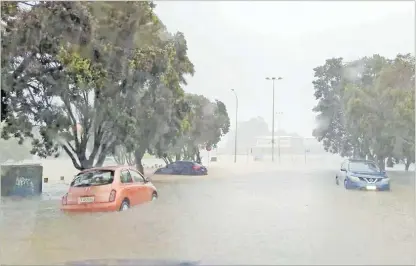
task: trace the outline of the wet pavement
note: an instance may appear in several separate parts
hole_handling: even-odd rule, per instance
[[[414,172],[405,173],[399,172],[390,173],[393,180],[391,192],[380,192],[347,191],[335,185],[334,171],[319,169],[312,170],[274,169],[255,173],[219,174],[214,178],[189,177],[170,182],[157,183],[160,197],[157,201],[139,206],[123,213],[81,214],[66,215],[59,211],[59,198],[67,186],[63,184],[49,184],[42,199],[12,201],[2,199],[0,218],[0,264],[54,264],[72,260],[95,259],[168,259],[200,261],[204,264],[319,264],[415,265],[415,211]]]

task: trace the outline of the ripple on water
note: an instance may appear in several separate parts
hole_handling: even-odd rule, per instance
[[[0,256],[4,264],[51,264],[71,260],[115,258],[170,259],[211,261],[215,258],[219,263],[264,264],[337,264],[341,263],[354,264],[405,264],[411,261],[414,236],[414,190],[397,186],[391,193],[350,193],[334,185],[332,172],[292,175],[271,173],[267,176],[248,176],[211,180],[207,178],[200,180],[187,179],[173,183],[157,184],[161,196],[157,201],[139,206],[123,213],[65,214],[59,211],[60,200],[25,199],[18,201],[2,201],[0,218],[2,242],[8,244],[0,246]],[[348,255],[344,253],[343,248],[352,251]],[[342,228],[349,228],[348,233]]]

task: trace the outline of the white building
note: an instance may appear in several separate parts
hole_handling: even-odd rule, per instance
[[[315,138],[311,137],[305,137],[283,136],[277,136],[277,134],[274,138],[275,140],[274,151],[277,155],[280,145],[280,154],[304,154],[306,150],[309,153],[325,153],[322,144],[318,142]],[[256,138],[256,146],[252,147],[251,152],[254,156],[259,155],[267,155],[271,154],[272,150],[272,136],[262,136]]]

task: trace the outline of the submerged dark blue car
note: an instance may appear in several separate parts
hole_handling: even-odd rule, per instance
[[[177,175],[205,175],[209,174],[207,168],[202,165],[195,162],[189,161],[178,161],[171,163],[162,168],[157,169],[154,174],[158,174]]]
[[[390,190],[390,179],[387,175],[385,171],[381,170],[374,161],[364,160],[348,159],[342,163],[339,171],[336,176],[336,185],[343,185],[347,189],[377,190]]]

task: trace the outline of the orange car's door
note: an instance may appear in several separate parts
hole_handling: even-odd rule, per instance
[[[130,172],[132,176],[135,183],[134,188],[135,186],[134,190],[138,200],[138,203],[142,203],[150,200],[151,198],[147,191],[147,186],[145,186],[145,181],[143,177],[138,171],[131,169],[130,168]]]
[[[132,206],[136,205],[134,195],[133,188],[134,184],[133,179],[130,173],[127,169],[122,169],[120,172],[120,180],[121,184],[120,187],[122,190],[123,197],[127,197],[130,203],[130,206]]]

